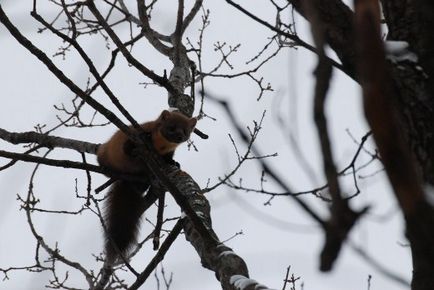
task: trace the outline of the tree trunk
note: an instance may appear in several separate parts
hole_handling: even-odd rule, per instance
[[[392,102],[395,102],[398,114],[397,125],[401,130],[412,155],[416,168],[419,181],[426,194],[419,196],[413,191],[407,196],[412,206],[407,205],[408,200],[401,200],[395,189],[395,194],[400,203],[406,225],[406,234],[410,244],[413,262],[413,271],[412,290],[434,290],[434,209],[427,195],[434,194],[434,174],[434,83],[430,78],[434,73],[434,34],[431,30],[434,26],[434,2],[430,0],[381,0],[384,15],[388,31],[387,40],[404,41],[408,42],[410,51],[416,54],[418,58],[418,62],[404,61],[397,63],[388,62],[388,69],[390,73]],[[349,72],[356,72],[355,48],[357,44],[354,37],[354,13],[339,0],[314,0],[320,17],[326,28],[326,40]],[[306,18],[303,1],[295,0],[289,0],[300,14]],[[359,80],[357,75],[351,75],[354,79]],[[400,156],[396,162],[400,164]],[[432,189],[430,193],[427,185]]]

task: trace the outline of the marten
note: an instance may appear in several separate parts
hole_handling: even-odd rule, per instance
[[[118,180],[110,187],[105,204],[104,216],[105,234],[105,244],[106,264],[111,265],[122,255],[127,254],[130,247],[136,238],[141,216],[146,209],[157,199],[149,189],[150,183],[144,176],[143,181]],[[151,136],[152,144],[156,152],[168,162],[173,162],[174,151],[179,144],[188,140],[197,122],[197,118],[190,118],[177,111],[170,112],[165,109],[156,120],[147,122],[141,125],[143,131]],[[100,165],[123,173],[144,174],[144,164],[136,159],[132,154],[135,145],[122,131],[118,131],[105,143],[100,145],[97,151],[97,158]]]

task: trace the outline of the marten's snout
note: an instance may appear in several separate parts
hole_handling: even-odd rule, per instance
[[[174,141],[176,143],[182,143],[184,140],[184,134],[181,132],[173,132],[172,137],[172,141]]]
[[[185,136],[186,137],[184,132],[182,128],[173,127],[169,127],[164,131],[166,132],[163,132],[167,140],[174,143],[181,143],[185,141],[186,140]]]

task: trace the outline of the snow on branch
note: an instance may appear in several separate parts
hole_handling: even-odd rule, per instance
[[[389,41],[384,42],[384,45],[386,54],[386,58],[390,60],[391,62],[396,63],[404,61],[408,61],[410,62],[417,63],[418,61],[418,56],[413,52],[409,50],[409,46],[408,42],[404,41],[393,41],[389,40]]]
[[[248,278],[244,276],[240,275],[234,275],[230,277],[230,283],[234,285],[237,290],[247,290],[251,289],[258,290],[274,290],[272,289],[267,287],[257,282],[256,280]]]

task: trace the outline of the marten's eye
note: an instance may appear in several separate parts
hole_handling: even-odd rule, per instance
[[[169,132],[175,132],[176,130],[176,126],[172,125],[170,126],[168,126],[167,129]]]

